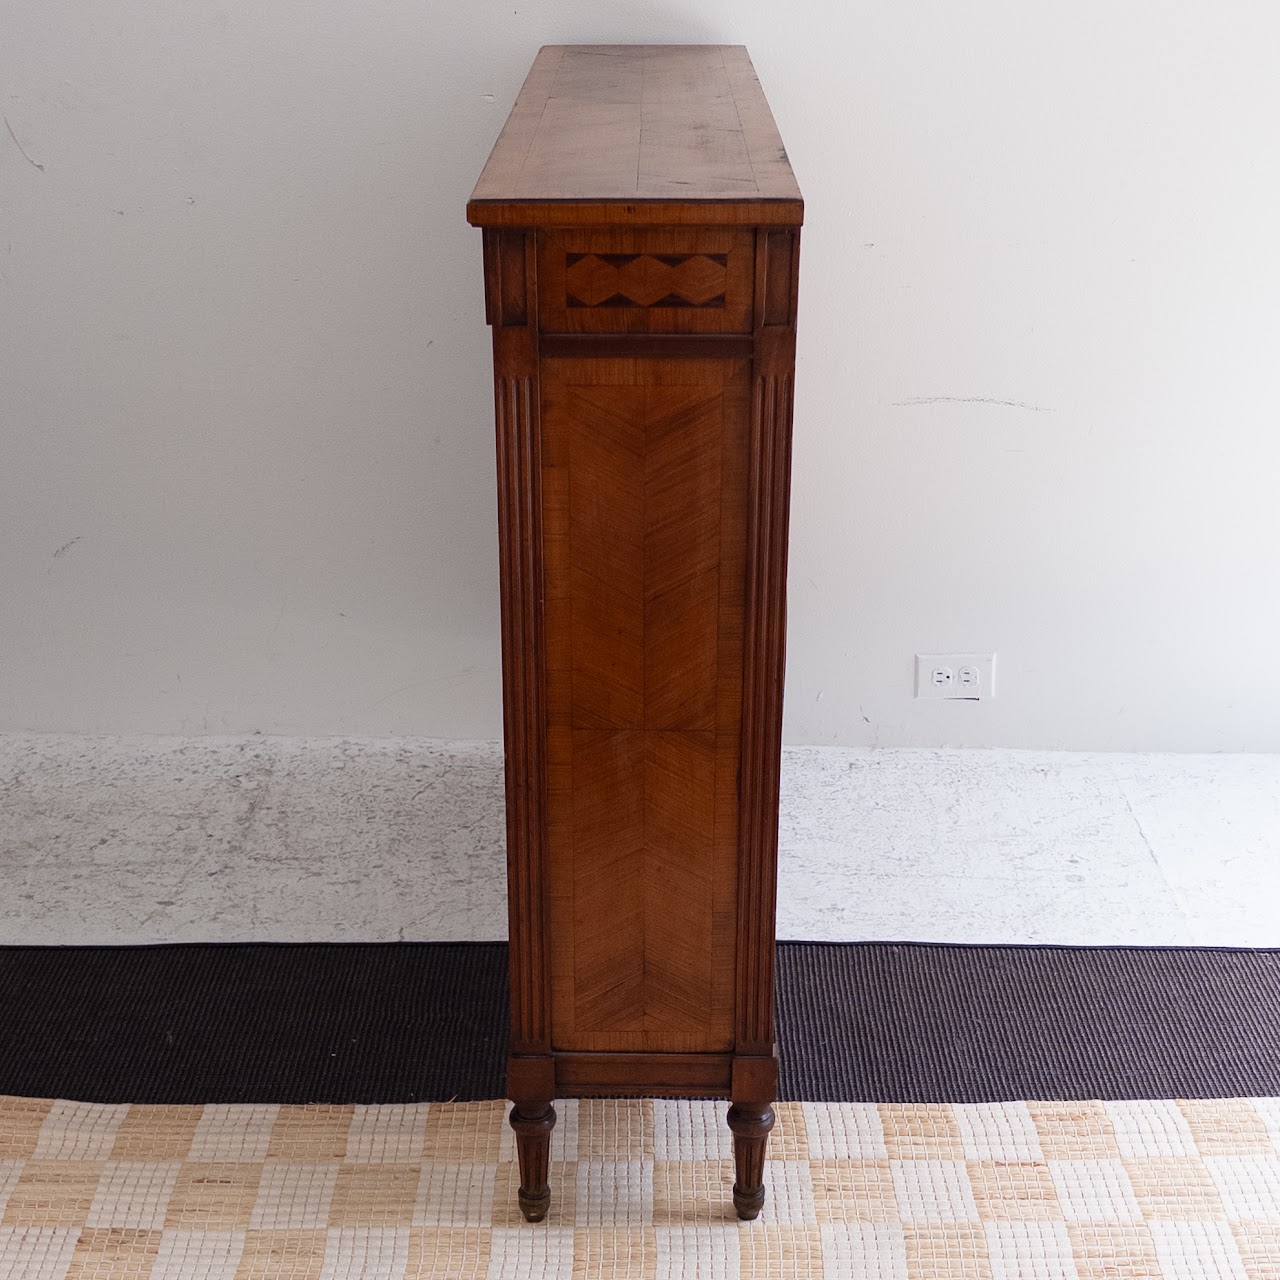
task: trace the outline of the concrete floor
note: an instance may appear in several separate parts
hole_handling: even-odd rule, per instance
[[[493,940],[505,936],[501,752],[497,744],[411,739],[162,738],[0,735],[0,945],[260,940]],[[793,748],[784,757],[778,926],[780,938],[1280,946],[1280,756],[1107,755],[1007,751]]]

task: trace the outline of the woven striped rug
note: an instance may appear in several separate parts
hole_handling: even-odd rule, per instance
[[[730,1147],[721,1104],[677,1101],[563,1101],[553,1141],[552,1210],[545,1224],[524,1224],[516,1211],[514,1149],[502,1102],[363,1106],[208,1105],[146,1107],[0,1097],[0,1276],[5,1280],[466,1280],[979,1280],[1276,1280],[1280,1275],[1280,1099],[932,1104],[783,1103],[770,1145],[766,1205],[759,1222],[741,1225],[732,1217]]]
[[[201,1104],[213,1102],[402,1103],[496,1098],[504,1094],[508,1021],[505,943],[273,944],[256,943],[123,947],[0,947],[0,1094],[81,1098],[104,1103]],[[987,1102],[1023,1098],[1154,1098],[1280,1096],[1280,951],[1198,948],[960,946],[893,943],[782,943],[777,947],[780,1096],[793,1101]]]

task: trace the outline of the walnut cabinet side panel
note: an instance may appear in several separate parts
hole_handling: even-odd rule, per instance
[[[742,658],[750,369],[748,360],[547,359],[542,376],[543,570],[547,659],[547,863],[551,889],[552,1039],[557,1052],[733,1052]]]

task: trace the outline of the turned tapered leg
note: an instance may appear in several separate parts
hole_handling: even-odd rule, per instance
[[[550,1202],[550,1192],[548,1180],[550,1137],[556,1122],[556,1112],[548,1102],[543,1110],[535,1106],[525,1109],[518,1102],[511,1110],[509,1121],[516,1135],[520,1182],[518,1197],[521,1210],[525,1219],[531,1222],[540,1222],[547,1214]]]
[[[763,1178],[767,1140],[775,1120],[772,1107],[767,1104],[745,1103],[733,1104],[728,1113],[728,1124],[733,1134],[736,1179],[733,1189],[733,1203],[740,1219],[754,1220],[760,1213],[765,1197]]]

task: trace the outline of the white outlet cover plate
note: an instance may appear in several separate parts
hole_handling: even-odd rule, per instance
[[[916,699],[982,701],[995,695],[994,673],[995,654],[947,653],[943,654],[917,654],[915,662],[915,695]],[[935,677],[935,673],[949,672],[948,678]]]

